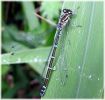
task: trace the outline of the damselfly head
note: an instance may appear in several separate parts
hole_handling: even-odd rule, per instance
[[[71,15],[72,14],[72,10],[68,9],[63,9],[63,13],[70,14]]]

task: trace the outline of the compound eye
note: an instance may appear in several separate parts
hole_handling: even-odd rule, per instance
[[[63,12],[66,13],[67,13],[67,9],[63,9]]]
[[[67,12],[70,14],[72,14],[72,11],[70,10]]]

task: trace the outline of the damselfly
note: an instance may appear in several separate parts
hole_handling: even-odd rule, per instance
[[[73,14],[72,10],[68,9],[63,9],[63,13],[60,17],[57,27],[57,30],[54,38],[54,42],[50,53],[46,67],[47,67],[46,74],[44,79],[43,86],[41,88],[40,95],[43,96],[44,96],[45,93],[50,79],[52,73],[53,67],[52,65],[55,57],[55,53],[58,45],[59,39],[62,34],[62,30],[64,27],[68,22]]]

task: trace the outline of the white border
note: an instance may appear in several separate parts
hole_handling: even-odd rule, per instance
[[[63,1],[63,0],[0,0],[0,38],[1,38],[1,3],[2,1],[20,1],[21,2],[21,1],[48,1],[51,2],[51,1]],[[97,1],[103,1],[104,2],[104,9],[105,9],[105,0],[64,0],[64,1],[83,1],[83,2],[87,2],[87,1],[94,1],[94,2],[97,2]],[[103,25],[103,29],[104,29],[104,37],[103,38],[104,38],[104,47],[105,47],[105,29],[104,29],[104,26],[105,26],[105,10],[104,10],[104,25]],[[0,81],[1,81],[1,67],[0,67]],[[105,77],[104,77],[104,89],[105,89]],[[31,100],[31,99],[20,99],[20,100]],[[1,56],[0,56],[0,65],[1,65]],[[0,98],[1,98],[1,90],[0,90]],[[1,41],[0,41],[0,48],[1,48]],[[0,82],[0,89],[1,89],[1,82]],[[104,60],[105,57],[105,53],[104,53],[104,58],[103,59]],[[104,98],[105,98],[105,92],[104,92]],[[2,99],[2,100],[7,100],[7,99]],[[17,99],[12,99],[12,100],[17,100]],[[105,63],[104,63],[104,67],[105,67]],[[105,72],[105,68],[104,68],[104,72]],[[49,100],[49,99],[45,99],[45,100]],[[0,52],[1,52],[1,49],[0,49]],[[8,99],[8,100],[11,100],[11,99]],[[55,100],[55,99],[52,99],[52,100]],[[65,99],[62,99],[62,100],[65,100]],[[90,99],[87,99],[87,100],[90,100]],[[92,99],[92,100],[95,100],[95,99]],[[99,99],[99,100],[102,100],[102,99]],[[34,98],[33,100],[35,100]],[[70,100],[72,100],[71,98]],[[105,73],[104,76],[105,76]],[[98,17],[98,16],[97,17]],[[1,39],[0,39],[1,40]],[[104,49],[105,49],[105,48]],[[0,55],[1,55],[1,54]],[[91,92],[91,91],[90,92]],[[74,100],[74,99],[73,100]]]

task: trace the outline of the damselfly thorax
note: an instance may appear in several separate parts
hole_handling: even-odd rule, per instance
[[[67,23],[70,19],[71,15],[72,17],[73,12],[69,9],[63,9],[63,14],[61,16],[58,24],[57,27],[58,30],[62,30],[62,29]]]

